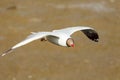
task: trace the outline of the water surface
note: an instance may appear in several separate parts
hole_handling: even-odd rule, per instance
[[[57,46],[50,43],[46,42],[35,41],[25,46],[19,48],[14,51],[10,54],[0,58],[0,80],[30,80],[28,79],[35,80],[119,80],[120,78],[120,36],[119,32],[120,28],[120,8],[118,0],[90,0],[92,1],[86,0],[47,0],[49,1],[41,0],[1,0],[0,5],[0,51],[1,53],[5,50],[11,47],[25,38],[30,34],[30,32],[37,31],[35,32],[42,31],[50,31],[54,29],[58,29],[67,27],[72,26],[76,26],[80,25],[85,26],[90,26],[94,28],[100,34],[100,39],[98,43],[95,43],[89,40],[85,35],[80,32],[75,33],[72,37],[74,38],[76,44],[75,48],[69,48]]]

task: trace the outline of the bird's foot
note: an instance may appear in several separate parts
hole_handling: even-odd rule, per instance
[[[40,39],[42,41],[47,41],[47,38],[45,37]]]

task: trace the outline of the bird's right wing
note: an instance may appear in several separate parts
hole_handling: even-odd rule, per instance
[[[74,26],[76,27],[71,27],[60,29],[57,30],[53,30],[53,32],[60,32],[65,33],[69,35],[72,35],[74,32],[83,30],[90,29],[94,29],[90,27],[80,26]]]
[[[8,50],[3,53],[2,56],[6,55],[6,54],[11,52],[12,50],[27,44],[35,40],[42,38],[46,36],[51,35],[56,36],[51,32],[36,32],[38,33],[33,33],[30,35],[24,40],[14,46]]]
[[[74,33],[78,31],[82,31],[88,38],[96,42],[98,42],[99,37],[97,32],[92,28],[90,27],[81,26],[77,26],[75,27],[71,27],[57,30],[52,31],[55,32],[60,32],[68,34],[68,35],[72,35]]]

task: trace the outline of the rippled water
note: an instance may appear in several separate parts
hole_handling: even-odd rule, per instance
[[[50,31],[54,29],[58,29],[67,27],[80,25],[93,27],[100,35],[100,39],[98,43],[91,42],[84,34],[78,32],[71,36],[74,38],[76,44],[75,48],[69,48],[57,46],[50,43],[46,42],[35,41],[25,46],[19,48],[14,51],[10,54],[0,58],[0,80],[30,80],[28,79],[35,80],[119,80],[120,78],[120,36],[119,32],[120,28],[120,8],[118,0],[90,0],[92,1],[86,0],[47,0],[49,1],[41,0],[1,0],[0,5],[0,51],[1,53],[12,46],[21,41],[33,31]]]

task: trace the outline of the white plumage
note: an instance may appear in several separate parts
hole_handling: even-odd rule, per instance
[[[96,42],[98,42],[99,37],[97,33],[93,28],[89,27],[79,26],[75,26],[77,27],[72,27],[56,30],[51,31],[53,32],[32,32],[32,34],[30,35],[24,40],[14,46],[8,50],[3,53],[2,56],[6,55],[6,54],[11,52],[13,50],[17,48],[27,44],[35,40],[42,39],[42,38],[47,40],[52,43],[60,46],[64,46],[73,47],[74,46],[74,42],[72,38],[71,37],[72,34],[77,31],[81,31],[90,39]]]

